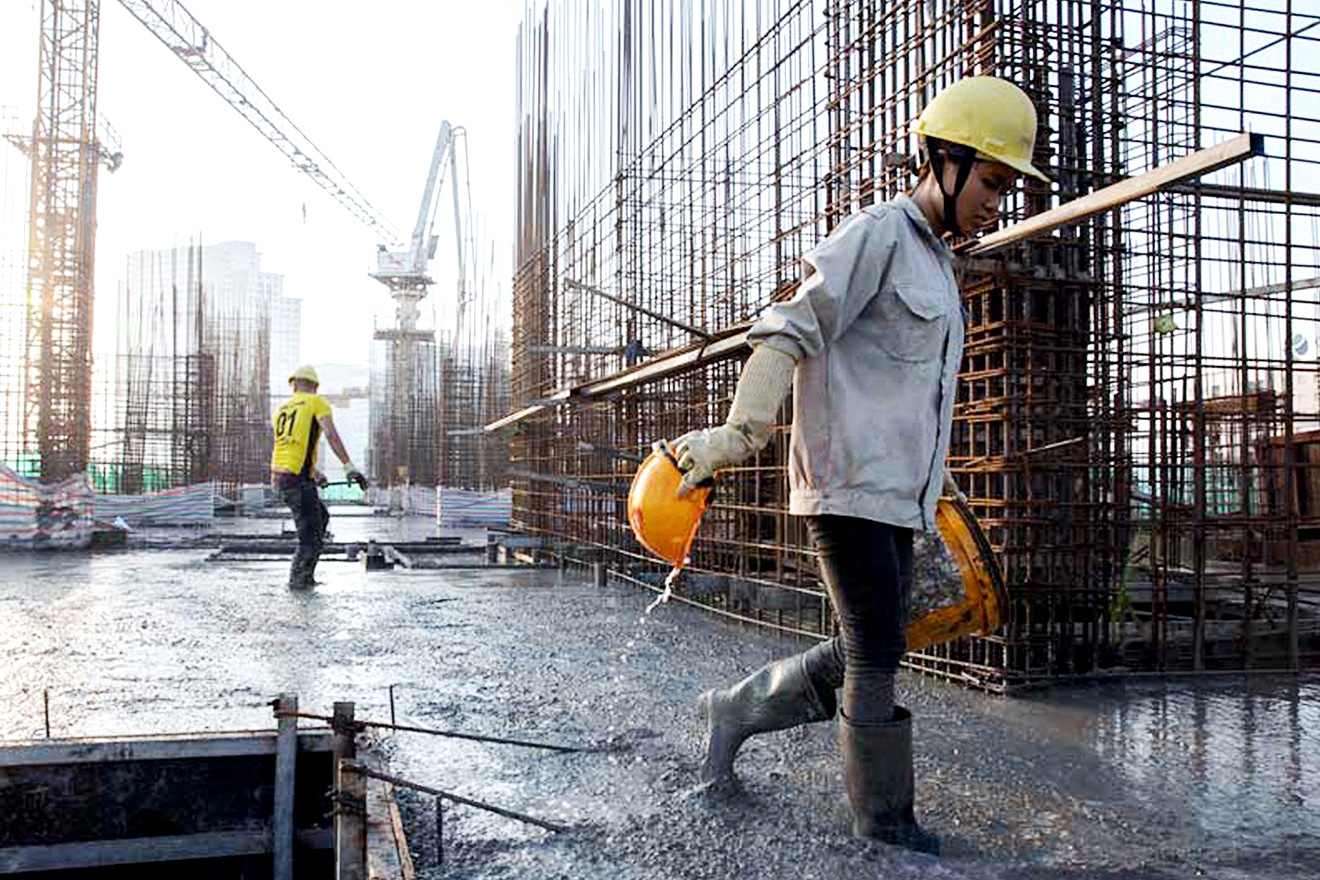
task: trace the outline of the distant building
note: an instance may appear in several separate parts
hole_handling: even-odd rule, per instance
[[[233,487],[266,481],[271,434],[269,425],[272,392],[287,393],[286,378],[298,359],[300,302],[282,297],[283,276],[261,271],[261,255],[250,241],[131,253],[120,289],[115,363],[113,439],[106,448],[116,450],[114,472],[105,479],[108,488],[131,492],[211,479]]]
[[[270,388],[273,397],[282,398],[288,394],[287,376],[300,364],[301,299],[282,296],[283,276],[263,272],[262,279],[270,305]]]

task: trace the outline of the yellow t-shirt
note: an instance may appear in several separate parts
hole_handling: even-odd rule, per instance
[[[318,418],[332,413],[331,407],[325,399],[319,395],[305,392],[296,392],[273,414],[274,444],[271,461],[272,470],[310,476],[316,464],[317,448],[321,434],[321,429]]]

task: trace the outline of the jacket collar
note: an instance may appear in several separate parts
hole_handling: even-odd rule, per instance
[[[914,226],[931,247],[938,252],[949,251],[948,245],[935,234],[925,215],[912,198],[905,194],[900,194],[893,199],[894,204],[902,209]]]

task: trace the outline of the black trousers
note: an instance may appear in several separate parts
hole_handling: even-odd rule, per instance
[[[905,635],[912,570],[913,530],[858,518],[829,515],[807,517],[807,528],[817,548],[822,576],[841,627],[837,636],[808,650],[805,655],[807,673],[827,708],[835,707],[834,690],[845,685],[845,675],[863,686],[845,688],[844,714],[854,718],[861,714],[847,704],[849,693],[866,693],[865,680],[877,676],[892,676],[898,669],[906,646]]]
[[[329,512],[319,495],[317,487],[311,480],[298,478],[293,480],[281,480],[280,489],[283,500],[292,513],[299,544],[294,559],[292,569],[294,574],[305,571],[310,575],[315,567],[324,544],[324,538],[328,528]]]

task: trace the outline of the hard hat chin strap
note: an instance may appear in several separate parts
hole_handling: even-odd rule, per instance
[[[976,160],[976,151],[969,147],[935,138],[928,137],[926,141],[929,162],[944,200],[943,217],[943,224],[946,230],[957,236],[964,235],[957,218],[957,200],[965,186]],[[944,165],[946,155],[957,162],[957,175],[952,193],[946,190],[944,182]]]

